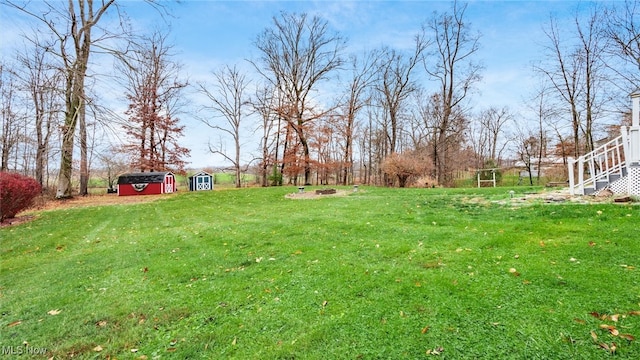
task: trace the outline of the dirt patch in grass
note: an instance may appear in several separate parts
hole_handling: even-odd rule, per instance
[[[588,196],[571,195],[568,189],[561,189],[563,190],[545,191],[538,193],[525,194],[520,196],[514,196],[509,202],[513,205],[520,205],[528,203],[570,203],[585,204],[608,203],[614,202],[615,198],[618,197],[611,192],[605,192],[595,196]]]
[[[36,216],[34,215],[21,215],[10,219],[6,219],[1,222],[0,223],[0,227],[4,227],[8,226],[17,225],[28,222],[36,218]]]
[[[11,226],[18,225],[35,219],[39,213],[45,211],[96,206],[123,205],[129,204],[144,203],[155,201],[169,197],[172,194],[160,195],[130,196],[119,196],[116,194],[106,194],[104,195],[99,195],[77,196],[70,199],[58,200],[47,198],[43,196],[35,200],[33,205],[30,208],[19,214],[14,218],[6,219],[0,223],[0,227]]]
[[[335,197],[346,196],[351,192],[344,190],[338,190],[333,194],[318,194],[313,190],[305,191],[301,193],[292,193],[285,195],[286,198],[291,199],[314,199],[326,197]]]
[[[527,193],[512,194],[510,198],[498,200],[492,200],[488,197],[479,196],[471,197],[463,197],[460,201],[465,204],[484,205],[492,203],[503,205],[520,206],[547,203],[545,204],[586,204],[609,203],[614,203],[617,199],[621,197],[610,192],[604,192],[596,196],[588,196],[571,195],[568,189],[560,189],[556,190]]]
[[[116,194],[106,194],[104,195],[99,195],[77,196],[70,199],[58,200],[48,199],[41,203],[37,203],[31,210],[36,211],[53,210],[82,207],[95,206],[117,205],[141,203],[145,203],[167,198],[171,194],[161,195],[151,195],[129,196],[119,196]]]

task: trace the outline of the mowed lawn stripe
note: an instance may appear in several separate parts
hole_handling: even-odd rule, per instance
[[[438,355],[445,358],[575,358],[598,359],[610,353],[614,342],[618,358],[639,358],[640,311],[640,236],[637,232],[640,209],[637,205],[513,202],[507,189],[394,189],[361,187],[357,193],[345,187],[346,195],[306,199],[285,198],[295,187],[183,193],[150,203],[80,208],[43,212],[32,222],[0,230],[2,270],[0,275],[3,345],[47,347],[49,356],[83,358],[110,357],[127,358],[423,358]],[[531,189],[514,188],[520,193]]]

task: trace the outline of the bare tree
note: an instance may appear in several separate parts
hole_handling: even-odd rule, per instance
[[[585,139],[586,147],[585,151],[588,152],[595,148],[594,134],[596,121],[603,109],[608,98],[606,91],[605,81],[607,77],[606,71],[606,63],[604,58],[606,47],[606,39],[603,35],[604,31],[602,14],[601,9],[594,5],[589,16],[584,23],[580,22],[577,16],[575,22],[580,48],[582,55],[584,78],[584,104],[585,120],[581,130]]]
[[[574,145],[573,155],[577,157],[581,154],[579,142],[580,116],[578,106],[580,86],[580,74],[578,54],[576,53],[566,57],[560,38],[560,32],[556,20],[552,18],[546,31],[546,35],[550,41],[550,45],[545,47],[550,62],[556,65],[550,65],[544,64],[535,68],[548,78],[559,96],[566,103],[569,110],[571,121],[572,134]]]
[[[319,84],[328,78],[332,72],[341,66],[343,62],[340,55],[344,47],[344,41],[341,37],[329,33],[327,22],[317,17],[310,18],[305,14],[290,14],[282,12],[280,16],[273,19],[274,27],[265,29],[256,39],[255,44],[261,54],[260,60],[261,66],[254,63],[256,68],[273,86],[281,91],[286,103],[282,108],[278,109],[279,116],[286,120],[295,132],[302,147],[304,156],[304,184],[310,184],[311,178],[311,163],[308,140],[305,131],[305,124],[322,117],[324,112],[314,107],[313,95],[318,89]]]
[[[281,118],[277,116],[276,110],[280,99],[276,90],[268,86],[257,88],[254,100],[252,103],[253,109],[261,118],[261,122],[260,127],[262,131],[260,143],[261,157],[260,169],[261,183],[263,187],[269,186],[269,178],[271,175],[272,181],[272,185],[281,185],[277,164],[278,158],[279,138],[279,134]]]
[[[527,172],[530,185],[533,185],[534,169],[536,156],[541,152],[540,147],[541,145],[538,141],[535,130],[533,131],[527,127],[519,127],[516,136],[516,153],[520,161],[522,161]],[[539,182],[539,176],[540,168],[538,167],[538,173],[536,176]]]
[[[438,84],[438,91],[432,99],[434,103],[433,110],[437,112],[433,118],[434,132],[435,137],[433,145],[432,157],[438,183],[447,184],[453,180],[450,166],[451,156],[450,152],[453,138],[460,138],[460,134],[455,133],[463,130],[465,126],[452,126],[465,118],[463,106],[474,85],[481,79],[480,72],[484,67],[478,63],[474,62],[473,57],[479,49],[480,34],[472,32],[469,23],[465,21],[466,5],[460,5],[455,1],[452,6],[451,13],[435,14],[424,26],[424,31],[432,32],[435,39],[434,44],[425,59],[425,69],[432,79],[436,80]]]
[[[607,87],[605,83],[608,77],[605,57],[606,41],[604,34],[602,13],[595,5],[590,9],[590,14],[586,19],[582,19],[577,11],[574,20],[575,30],[571,33],[561,32],[556,19],[551,18],[548,26],[545,30],[549,44],[545,46],[547,60],[535,69],[547,78],[561,101],[561,107],[568,109],[574,147],[573,156],[579,156],[594,149],[594,134],[597,121],[601,117],[604,107],[610,96],[607,92]],[[562,35],[575,39],[575,43],[562,37]]]
[[[118,177],[121,174],[125,172],[129,169],[128,161],[123,153],[116,149],[112,148],[109,148],[99,151],[97,155],[98,160],[102,166],[101,178],[107,182],[108,190],[109,193],[113,193],[117,192],[116,188]]]
[[[608,22],[607,23],[606,33],[615,45],[615,54],[620,57],[633,64],[640,70],[640,23],[638,18],[640,17],[640,0],[625,0],[624,5],[620,8],[608,10],[606,18]],[[638,76],[636,72],[634,81],[638,87]]]
[[[376,87],[380,94],[379,98],[387,112],[389,119],[389,153],[396,152],[398,144],[398,135],[400,128],[400,115],[403,108],[403,102],[418,88],[412,76],[412,72],[420,61],[423,52],[428,45],[423,34],[415,35],[413,53],[408,57],[398,51],[391,49],[384,49],[381,56],[379,72],[380,78]]]
[[[608,88],[617,89],[624,95],[635,92],[640,88],[640,0],[627,0],[615,2],[606,11],[603,17],[605,21],[605,31],[608,42],[606,50],[608,57],[606,66],[615,75],[609,76]],[[629,102],[627,96],[617,96],[611,99],[623,112],[627,111]]]
[[[481,113],[478,117],[474,117],[475,121],[472,121],[465,134],[467,141],[473,152],[474,162],[474,167],[478,169],[484,168],[484,164],[490,157],[490,148],[489,139],[490,137],[488,129],[482,125],[481,118]]]
[[[211,101],[211,105],[204,106],[204,108],[213,112],[214,116],[224,119],[227,124],[222,125],[206,117],[202,119],[202,122],[212,129],[225,133],[233,138],[234,150],[231,154],[226,151],[222,142],[217,146],[209,144],[209,148],[211,153],[222,155],[226,159],[232,163],[235,173],[235,187],[241,188],[241,127],[247,113],[247,108],[250,103],[245,93],[246,89],[250,82],[246,78],[235,66],[232,68],[228,66],[213,73],[215,79],[212,91],[207,84],[198,84],[199,91],[203,94]]]
[[[508,144],[508,139],[501,139],[501,135],[505,135],[505,131],[504,129],[505,125],[513,120],[513,116],[507,107],[499,108],[491,107],[481,112],[480,120],[481,126],[486,130],[488,137],[488,147],[489,151],[488,156],[495,164],[499,165],[503,151]]]
[[[9,170],[9,163],[10,155],[19,141],[19,116],[14,108],[14,103],[17,99],[17,85],[14,72],[7,68],[5,64],[0,63],[0,110],[1,117],[0,142],[1,146],[0,151],[0,171],[5,171]]]
[[[36,147],[35,164],[35,178],[44,189],[45,185],[44,176],[50,148],[50,141],[54,128],[57,127],[58,116],[62,109],[60,94],[60,84],[62,80],[62,73],[49,62],[47,51],[36,42],[34,48],[25,50],[24,53],[18,55],[18,61],[21,66],[22,71],[20,75],[21,81],[29,96],[33,113],[36,136],[35,143]]]
[[[561,124],[557,124],[558,110],[546,99],[552,94],[553,88],[549,88],[549,83],[543,79],[533,95],[532,100],[528,102],[530,108],[535,117],[536,128],[530,131],[530,136],[535,136],[539,145],[537,149],[537,168],[541,170],[543,158],[547,157],[550,138],[547,129],[551,128],[555,131],[562,150],[566,147],[564,137],[560,128]],[[568,162],[568,153],[564,152],[555,155],[561,155],[566,169]],[[541,174],[538,172],[537,181],[539,182]]]
[[[99,38],[92,37],[92,30],[97,27],[102,17],[110,8],[114,7],[115,0],[103,0],[98,4],[94,4],[94,0],[68,0],[65,8],[61,3],[47,2],[42,4],[41,13],[31,9],[31,3],[19,4],[10,0],[5,0],[6,4],[36,19],[50,31],[56,39],[56,43],[45,48],[60,59],[65,73],[65,85],[64,89],[65,107],[65,116],[61,154],[60,172],[58,178],[57,198],[68,198],[72,196],[71,182],[73,165],[73,154],[76,129],[85,109],[85,81],[92,47]]]
[[[350,57],[351,75],[344,103],[341,105],[343,121],[337,124],[338,130],[342,134],[343,144],[342,169],[342,176],[341,183],[347,186],[349,175],[353,173],[353,152],[354,132],[356,128],[356,119],[358,114],[369,102],[370,97],[366,96],[367,89],[372,85],[376,75],[375,71],[377,63],[377,52],[371,52],[360,57],[354,56]]]

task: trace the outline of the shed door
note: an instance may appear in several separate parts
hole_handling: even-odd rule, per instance
[[[211,190],[211,177],[202,175],[197,177],[196,186],[196,190]]]
[[[174,192],[175,180],[173,176],[166,176],[165,179],[164,185],[165,189],[165,193],[170,193]]]

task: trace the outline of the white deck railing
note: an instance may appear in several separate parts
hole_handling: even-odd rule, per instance
[[[571,195],[583,195],[587,193],[594,193],[599,190],[598,186],[601,184],[608,184],[612,175],[617,175],[620,177],[626,176],[626,160],[629,156],[629,141],[626,127],[622,127],[620,136],[595,149],[589,153],[579,157],[577,160],[569,159],[568,164],[569,184]]]

